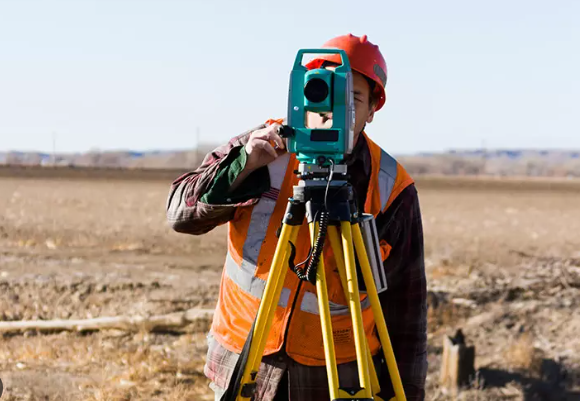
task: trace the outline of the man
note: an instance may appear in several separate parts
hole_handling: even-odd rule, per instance
[[[297,164],[294,156],[285,151],[285,143],[278,135],[279,122],[270,121],[233,139],[229,143],[208,154],[198,169],[179,178],[173,183],[167,205],[167,219],[176,231],[195,235],[204,234],[220,224],[228,223],[228,250],[216,311],[208,339],[208,350],[205,372],[218,401],[228,385],[232,372],[257,311],[276,245],[276,232],[297,179],[293,173]],[[402,167],[367,136],[364,129],[385,102],[386,64],[378,48],[362,36],[344,35],[331,40],[322,47],[343,49],[347,53],[353,72],[355,111],[355,147],[346,161],[359,210],[375,215],[388,288],[379,294],[403,384],[408,400],[423,400],[426,371],[426,283],[424,269],[422,225],[417,193],[412,180]],[[329,398],[315,287],[297,279],[296,274],[288,272],[258,375],[255,400],[321,400]],[[332,317],[333,329],[341,386],[355,386],[358,378],[352,335],[352,325],[344,319],[348,309],[332,257],[325,257],[330,300],[336,309]],[[382,355],[369,306],[363,308],[363,321],[382,389],[381,396],[388,401],[394,394]],[[324,128],[332,125],[332,115],[308,113],[307,124],[310,128]],[[337,55],[324,55],[308,64],[307,68],[333,68],[339,60]],[[305,260],[309,246],[307,229],[305,224],[297,240],[298,260]]]

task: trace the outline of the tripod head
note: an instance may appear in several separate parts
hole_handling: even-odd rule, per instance
[[[316,278],[316,271],[323,249],[328,225],[343,221],[350,221],[357,218],[356,208],[352,186],[347,180],[347,166],[344,164],[325,166],[307,163],[300,163],[299,168],[295,172],[300,178],[298,185],[293,186],[293,195],[290,199],[287,211],[292,218],[292,210],[297,208],[298,203],[302,205],[302,217],[298,220],[300,225],[305,216],[308,223],[318,223],[318,229],[308,258],[296,266],[293,255],[289,260],[290,269],[301,279],[315,284]],[[305,268],[298,268],[304,264]]]

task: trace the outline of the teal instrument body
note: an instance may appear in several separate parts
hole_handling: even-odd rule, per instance
[[[321,166],[328,166],[332,163],[339,164],[343,161],[346,155],[351,153],[353,145],[355,116],[354,111],[353,86],[352,71],[345,51],[338,49],[328,49],[302,49],[298,51],[290,78],[288,104],[287,125],[292,128],[292,134],[288,136],[288,150],[296,155],[300,163],[315,164]],[[336,54],[340,55],[342,62],[334,71],[321,68],[309,70],[301,63],[305,54]],[[320,113],[332,113],[332,128],[307,128],[307,112]]]

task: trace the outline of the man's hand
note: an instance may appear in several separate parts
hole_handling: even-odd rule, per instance
[[[286,152],[286,148],[284,140],[277,133],[281,125],[276,123],[269,126],[251,133],[248,141],[244,148],[247,154],[246,165],[232,184],[229,190],[231,194],[252,172],[261,167],[265,166],[273,161],[282,154]]]
[[[280,124],[275,123],[267,127],[256,131],[251,134],[248,142],[245,146],[245,150],[248,156],[244,170],[248,170],[251,172],[270,163],[283,153],[285,153],[285,144],[283,139],[277,133],[281,126]]]

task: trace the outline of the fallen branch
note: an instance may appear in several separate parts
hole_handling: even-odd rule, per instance
[[[162,315],[146,316],[128,316],[102,317],[89,319],[67,320],[40,320],[0,322],[0,333],[27,331],[79,331],[77,332],[109,329],[117,329],[129,331],[137,331],[142,330],[151,331],[174,331],[201,320],[210,319],[213,315],[214,309],[188,309],[190,310]]]

